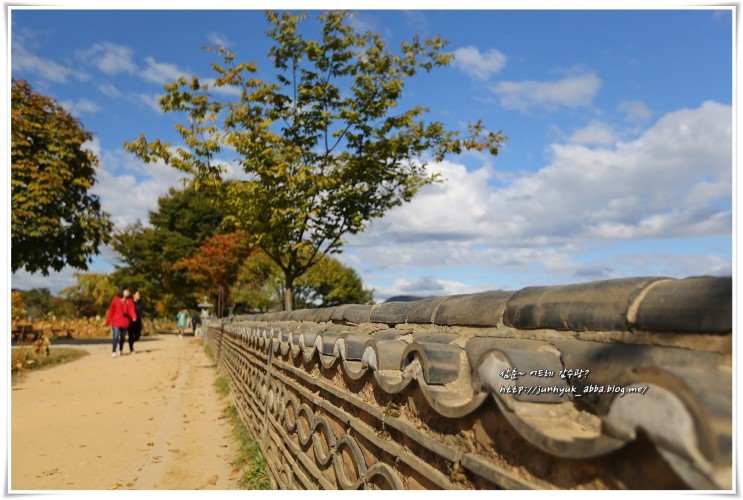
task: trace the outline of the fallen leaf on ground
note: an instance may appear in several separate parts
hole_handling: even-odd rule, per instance
[[[215,476],[210,477],[207,482],[212,485],[216,485],[217,482],[219,478],[217,475],[213,475]]]
[[[40,477],[49,476],[57,473],[59,469],[57,468],[47,471],[43,472],[39,475],[35,476],[37,477]]]

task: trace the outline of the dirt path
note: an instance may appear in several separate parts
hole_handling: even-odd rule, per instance
[[[11,491],[113,489],[158,490],[237,489],[238,472],[229,465],[239,449],[224,411],[229,403],[228,398],[221,398],[213,385],[217,376],[216,367],[206,355],[200,338],[160,335],[153,339],[145,339],[137,344],[138,352],[111,359],[109,344],[78,346],[89,351],[90,355],[65,365],[30,373],[25,380],[12,387],[11,406],[10,483]]]

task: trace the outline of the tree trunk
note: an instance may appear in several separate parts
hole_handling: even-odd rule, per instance
[[[284,303],[284,311],[292,311],[294,307],[294,287],[293,283],[295,278],[287,273],[285,273]]]

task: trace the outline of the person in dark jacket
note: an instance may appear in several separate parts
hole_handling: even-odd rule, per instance
[[[196,335],[196,331],[199,320],[199,319],[198,315],[194,313],[195,314],[191,315],[191,322],[194,336]]]
[[[142,318],[143,306],[141,300],[141,296],[139,291],[136,289],[132,296],[132,299],[136,315],[136,319],[131,320],[128,332],[128,342],[131,355],[135,353],[134,342],[140,340],[142,328]],[[120,352],[123,351],[124,337],[122,334],[119,341],[119,348]]]
[[[112,326],[113,332],[113,348],[112,357],[116,357],[116,349],[120,336],[126,335],[126,331],[129,327],[132,320],[136,320],[137,316],[133,302],[130,298],[130,290],[126,287],[121,290],[121,295],[113,297],[105,321],[106,326]],[[120,349],[120,355],[122,354]]]

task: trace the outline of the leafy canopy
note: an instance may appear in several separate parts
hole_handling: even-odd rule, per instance
[[[52,315],[54,312],[54,299],[48,288],[36,288],[26,291],[19,291],[26,312],[26,316],[32,319],[40,319]]]
[[[24,316],[27,314],[27,306],[24,301],[22,292],[14,289],[11,293],[11,317],[15,320]]]
[[[147,162],[162,160],[191,175],[196,186],[217,186],[226,174],[219,155],[235,152],[234,162],[247,174],[244,179],[229,183],[225,202],[234,220],[282,271],[287,292],[285,308],[291,310],[294,281],[325,254],[341,251],[342,237],[362,231],[371,220],[385,214],[389,209],[411,200],[419,188],[438,179],[426,169],[426,157],[438,161],[450,153],[460,153],[465,149],[487,150],[495,156],[505,139],[501,132],[487,132],[480,121],[469,126],[467,137],[423,118],[428,109],[420,105],[404,109],[400,106],[406,80],[420,72],[449,64],[453,56],[443,52],[446,42],[435,36],[422,42],[417,36],[401,44],[398,52],[392,52],[377,33],[359,33],[350,25],[348,12],[329,12],[318,16],[321,26],[318,38],[306,38],[299,26],[306,16],[267,12],[268,35],[274,42],[268,54],[276,72],[273,80],[260,80],[256,64],[239,61],[236,54],[220,46],[215,52],[219,59],[211,65],[217,77],[212,81],[182,77],[168,86],[159,104],[164,111],[185,114],[186,122],[175,125],[185,145],[174,148],[158,139],[150,142],[143,135],[124,146]],[[221,100],[220,95],[238,95],[234,100]]]
[[[231,286],[237,278],[240,267],[251,251],[248,240],[243,232],[238,230],[230,233],[220,234],[215,234],[204,241],[194,256],[177,261],[172,268],[176,270],[185,270],[191,278],[199,287],[199,291],[214,293],[218,296],[217,315],[222,316],[224,305],[230,302],[230,292]]]
[[[343,265],[340,261],[330,256],[324,256],[295,282],[295,304],[297,308],[329,307],[345,304],[373,304],[373,294],[371,290],[364,289],[362,280],[354,269]],[[280,308],[284,294],[284,286],[281,270],[265,253],[259,251],[250,256],[242,265],[233,292],[234,301],[248,311],[259,311],[264,312]]]
[[[111,299],[118,291],[116,284],[112,282],[109,275],[98,273],[75,273],[76,284],[60,291],[59,295],[63,296],[68,301],[73,305],[78,315],[84,316],[105,315],[110,304]]]
[[[158,208],[149,212],[149,227],[139,222],[115,232],[112,244],[119,256],[120,261],[112,277],[118,288],[124,285],[140,289],[160,314],[171,316],[171,311],[184,305],[194,309],[199,301],[186,292],[199,285],[192,280],[187,269],[174,267],[177,261],[194,256],[203,242],[217,232],[235,229],[222,224],[226,212],[218,206],[209,202],[210,196],[205,192],[189,188],[179,189],[171,188],[167,194],[158,199]],[[196,290],[198,297],[202,297],[206,290]]]
[[[50,268],[60,272],[66,265],[85,270],[100,246],[109,241],[112,226],[107,213],[103,212],[98,197],[89,192],[95,182],[95,172],[99,161],[91,151],[83,147],[84,143],[92,139],[92,133],[83,129],[81,123],[52,99],[37,92],[25,81],[13,80],[11,98],[11,160],[12,164],[11,187],[11,218],[12,224],[11,267],[13,272],[23,269],[48,275]]]

